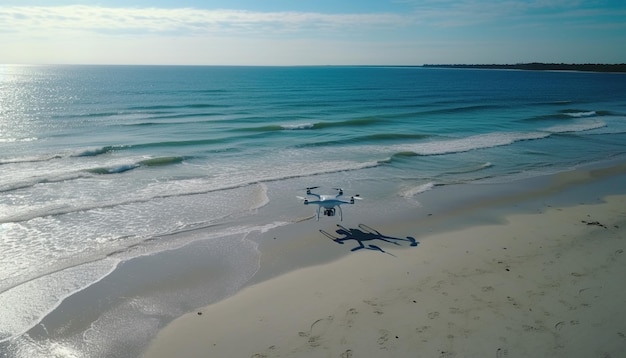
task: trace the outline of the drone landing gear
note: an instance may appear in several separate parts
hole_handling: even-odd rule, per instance
[[[334,208],[324,208],[323,215],[326,216],[332,217],[335,216],[336,212],[336,209]],[[340,220],[342,220],[342,211],[340,206],[338,206],[336,207],[340,210],[339,211]],[[319,216],[320,208],[318,208],[318,213],[317,218],[319,221]]]

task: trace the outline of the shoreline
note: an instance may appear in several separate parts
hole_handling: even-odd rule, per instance
[[[620,184],[626,165],[621,162],[609,166],[574,170],[534,180],[544,181],[529,200],[513,192],[507,200],[495,195],[485,199],[482,206],[474,203],[457,212],[448,207],[431,216],[419,209],[406,216],[368,221],[366,226],[392,239],[364,241],[360,250],[357,241],[350,240],[340,247],[320,231],[339,237],[331,223],[319,224],[309,221],[271,230],[259,239],[261,258],[260,269],[250,282],[233,296],[177,318],[158,333],[144,354],[145,358],[212,356],[363,356],[373,352],[409,357],[417,353],[444,357],[467,356],[583,356],[620,353],[626,346],[626,309],[622,308],[626,291],[618,285],[626,264],[624,233],[626,226],[626,193]],[[342,223],[349,229],[368,231],[353,220]],[[419,244],[411,248],[406,237],[414,237]],[[446,220],[454,221],[446,229]]]

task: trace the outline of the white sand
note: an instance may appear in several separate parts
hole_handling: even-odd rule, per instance
[[[145,354],[145,358],[172,357],[529,357],[623,357],[626,345],[626,196],[612,196],[605,203],[564,208],[549,208],[543,213],[510,216],[503,225],[482,226],[417,238],[420,243],[418,247],[395,248],[391,245],[379,245],[390,254],[377,251],[359,250],[331,263],[297,270],[246,288],[230,298],[179,318],[160,332]],[[385,234],[405,237],[420,230],[406,223],[400,226],[384,228]],[[336,245],[338,249],[350,249],[320,238],[320,245]]]

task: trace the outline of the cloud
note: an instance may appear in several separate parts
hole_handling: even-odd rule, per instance
[[[154,8],[120,8],[75,5],[71,6],[41,7],[0,7],[0,22],[4,24],[5,31],[34,34],[57,33],[75,33],[86,32],[102,34],[152,34],[167,35],[180,34],[185,36],[218,33],[284,33],[317,30],[331,31],[346,30],[357,27],[364,28],[397,26],[411,21],[407,16],[389,13],[355,14],[329,14],[309,12],[256,12],[240,10],[205,10],[189,8],[166,9]]]
[[[509,24],[514,21],[518,23],[544,21],[547,26],[551,25],[550,21],[585,21],[597,23],[602,23],[619,16],[626,16],[626,5],[620,5],[609,6],[606,1],[586,2],[579,0],[480,0],[396,0],[413,6],[415,16],[421,23],[441,28],[460,27],[498,23]]]
[[[0,7],[0,23],[4,24],[0,31],[33,36],[45,36],[62,34],[135,35],[167,35],[190,36],[219,35],[242,35],[259,37],[313,34],[320,36],[355,34],[376,30],[388,32],[409,30],[414,32],[420,29],[462,28],[486,24],[502,23],[547,21],[553,19],[580,21],[586,18],[591,22],[603,17],[616,16],[615,10],[579,6],[580,0],[542,0],[526,1],[516,0],[498,1],[492,0],[486,1],[464,0],[460,1],[440,0],[397,0],[411,4],[413,11],[405,13],[349,13],[345,14],[285,11],[271,12],[259,12],[242,10],[178,8],[171,9],[157,8],[121,8],[79,5],[63,6],[24,6]],[[626,15],[622,7],[621,14]]]

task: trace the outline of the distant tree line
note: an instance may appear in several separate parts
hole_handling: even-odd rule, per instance
[[[423,67],[438,68],[457,68],[480,69],[504,69],[523,70],[546,71],[578,71],[601,72],[626,72],[626,63],[618,64],[593,64],[589,63],[583,64],[547,63],[542,63],[535,62],[531,63],[511,64],[424,64]]]

